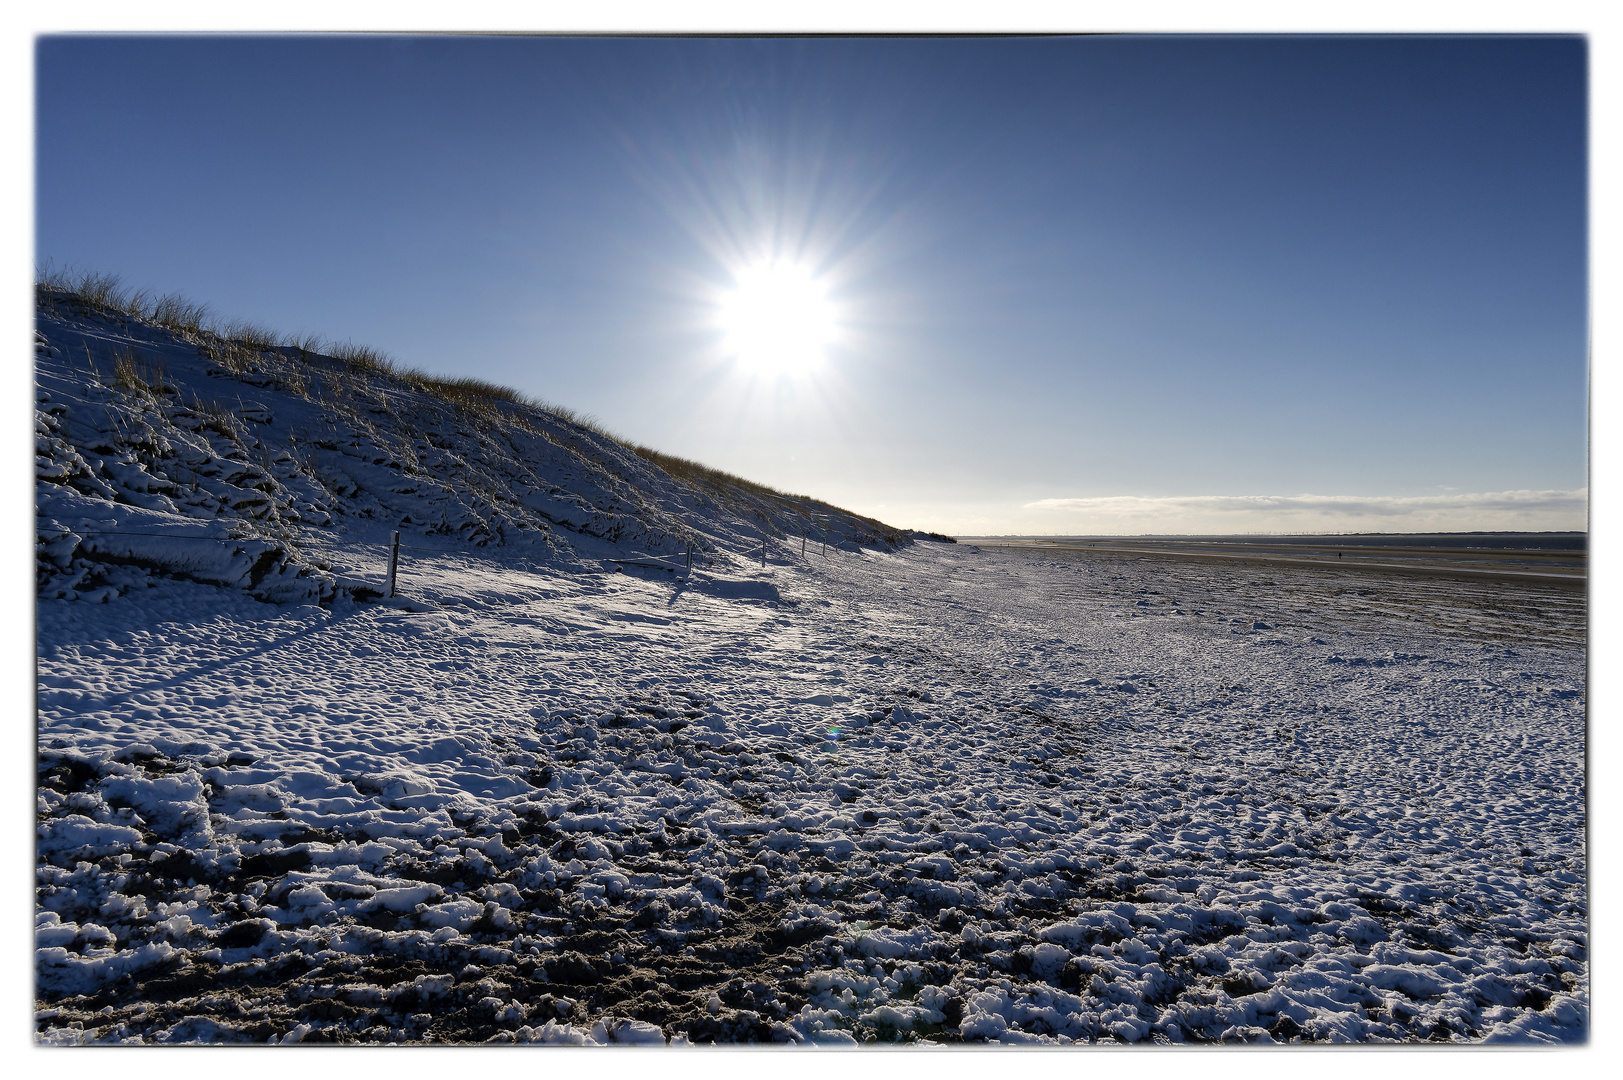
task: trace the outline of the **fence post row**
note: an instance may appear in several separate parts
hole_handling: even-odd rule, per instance
[[[399,554],[400,536],[399,530],[392,533],[391,550],[388,566],[386,588],[386,597],[393,598],[396,594],[396,580]]]

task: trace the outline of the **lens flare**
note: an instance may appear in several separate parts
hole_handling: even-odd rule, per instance
[[[726,349],[747,367],[766,375],[806,371],[819,365],[833,330],[833,315],[824,287],[807,268],[794,263],[770,262],[751,266],[736,274],[736,287],[721,300],[720,323],[726,335]]]

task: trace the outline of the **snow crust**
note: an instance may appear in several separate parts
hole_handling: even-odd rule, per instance
[[[729,1042],[1573,1042],[1588,1038],[1583,598],[1551,587],[1218,567],[1109,554],[1054,555],[878,540],[858,518],[827,557],[780,541],[761,571],[748,506],[661,479],[632,455],[567,456],[570,432],[518,446],[419,401],[416,473],[391,432],[282,388],[270,371],[233,416],[270,416],[251,440],[185,427],[193,387],[238,384],[152,327],[41,319],[37,1038],[49,1043],[498,1042],[575,1045]],[[136,340],[163,354],[174,393],[142,396],[94,378],[71,355]],[[397,603],[368,602],[389,529],[411,538]],[[658,567],[693,534],[707,556],[691,578]],[[795,523],[790,509],[761,505],[770,529]],[[176,462],[195,462],[198,487],[175,482]],[[128,545],[96,532],[154,533]]]

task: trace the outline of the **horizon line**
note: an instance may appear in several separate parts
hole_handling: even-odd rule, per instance
[[[1228,537],[1306,536],[1311,537],[1411,536],[1588,535],[1587,529],[1524,530],[1502,529],[1446,530],[1360,531],[1342,532],[1309,530],[1301,531],[1242,531],[1186,533],[1163,532],[1117,533],[953,533],[954,538],[1077,539],[1097,538]]]

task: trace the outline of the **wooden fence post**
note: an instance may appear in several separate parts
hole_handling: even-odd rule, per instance
[[[400,533],[397,531],[392,532],[391,551],[388,566],[386,591],[387,597],[392,598],[396,595],[396,582],[399,552]]]

